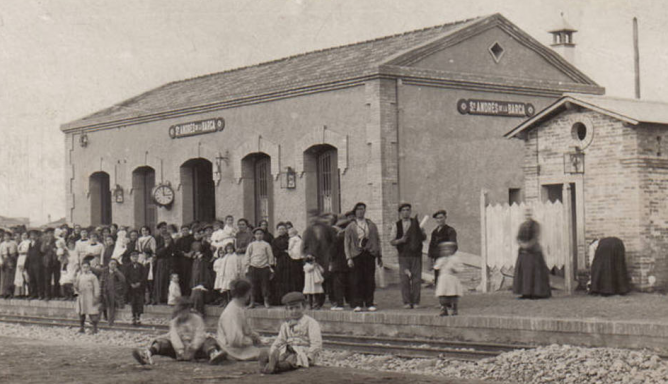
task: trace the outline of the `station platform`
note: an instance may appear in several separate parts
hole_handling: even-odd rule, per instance
[[[568,296],[557,293],[553,298],[542,300],[517,300],[510,292],[472,293],[460,299],[460,316],[438,317],[437,301],[431,289],[423,289],[423,306],[419,309],[409,310],[401,308],[400,294],[396,286],[376,291],[379,311],[355,313],[348,309],[341,311],[320,310],[306,312],[319,321],[324,333],[386,337],[423,338],[530,345],[566,344],[591,347],[613,347],[651,350],[664,355],[668,354],[668,297],[664,295],[633,293],[625,296],[597,297],[581,294]],[[73,302],[10,299],[0,301],[0,314],[68,318],[76,318]],[[248,311],[253,328],[276,333],[285,314],[281,306],[268,309],[258,308]],[[162,305],[146,307],[142,318],[145,324],[167,324],[172,308]],[[208,326],[214,330],[223,308],[207,305],[205,318]],[[119,321],[130,321],[131,315],[128,305],[118,313]]]

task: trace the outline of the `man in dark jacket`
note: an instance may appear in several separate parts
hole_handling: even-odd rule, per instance
[[[335,234],[334,242],[332,246],[331,258],[329,266],[329,295],[332,306],[331,310],[339,311],[344,309],[344,298],[350,298],[346,294],[348,283],[347,284],[349,271],[345,253],[345,228],[351,222],[346,219],[338,222],[336,215],[331,215],[331,224]]]
[[[411,218],[411,205],[407,203],[399,204],[399,212],[400,218],[391,229],[390,243],[397,248],[399,265],[402,296],[404,308],[409,309],[417,308],[420,302],[422,263],[422,254],[423,242],[426,238],[426,234],[419,224],[417,218]]]
[[[43,263],[41,249],[41,243],[39,240],[39,232],[35,230],[31,230],[29,234],[30,240],[30,244],[26,259],[25,268],[28,273],[29,279],[29,291],[31,300],[39,298],[40,300],[44,298],[44,292]]]
[[[56,241],[54,237],[54,228],[47,228],[45,231],[44,238],[41,245],[41,252],[43,256],[43,275],[44,294],[46,301],[58,297],[60,290],[60,263],[58,260],[57,253]]]
[[[457,243],[457,233],[455,229],[447,225],[446,224],[447,214],[445,210],[440,210],[433,214],[433,216],[437,223],[437,227],[432,232],[429,246],[428,255],[432,262],[432,266],[439,255],[438,244],[445,242],[452,242]],[[434,284],[435,284],[438,277],[438,270],[434,270],[435,279]]]

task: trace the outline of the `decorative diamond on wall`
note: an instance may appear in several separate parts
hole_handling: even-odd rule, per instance
[[[497,42],[496,42],[491,46],[489,47],[489,51],[496,62],[498,63],[502,57],[505,52],[504,48]]]

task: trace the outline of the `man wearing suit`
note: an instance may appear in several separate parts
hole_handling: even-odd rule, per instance
[[[26,258],[25,269],[27,270],[29,278],[29,291],[31,299],[44,299],[43,272],[43,263],[41,249],[41,244],[39,240],[39,232],[34,230],[29,232],[30,244]]]

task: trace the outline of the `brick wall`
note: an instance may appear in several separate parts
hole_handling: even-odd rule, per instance
[[[369,156],[367,167],[367,182],[371,189],[371,195],[366,199],[368,216],[377,224],[380,233],[382,253],[386,261],[397,262],[397,255],[395,249],[389,243],[389,225],[396,220],[398,200],[398,188],[397,184],[398,174],[397,139],[397,119],[396,80],[382,79],[366,82],[366,92],[368,113],[366,129],[366,140]]]
[[[586,244],[597,238],[615,236],[623,240],[626,247],[627,261],[633,284],[640,289],[649,289],[648,278],[651,274],[657,278],[657,286],[664,287],[668,284],[668,262],[665,257],[668,246],[666,239],[668,224],[666,213],[668,207],[665,203],[668,191],[668,160],[646,160],[651,157],[657,158],[657,137],[664,134],[656,130],[643,127],[627,127],[619,120],[591,111],[567,110],[535,128],[529,133],[525,142],[525,192],[527,200],[538,200],[541,194],[540,184],[579,181],[583,183],[585,239]],[[564,174],[564,154],[572,152],[576,141],[571,132],[572,125],[578,121],[588,121],[593,127],[593,139],[590,145],[583,150],[585,159],[585,173],[578,176]]]
[[[132,188],[132,173],[137,167],[150,166],[156,171],[156,183],[170,181],[176,192],[174,204],[168,209],[158,208],[157,221],[181,224],[183,191],[180,187],[180,166],[189,159],[204,158],[216,164],[216,157],[229,155],[227,162],[221,161],[221,180],[215,187],[217,218],[231,213],[236,218],[250,215],[248,206],[253,204],[253,194],[243,192],[245,183],[234,173],[237,168],[242,177],[246,173],[241,165],[243,155],[238,150],[246,143],[255,142],[260,135],[264,149],[276,145],[281,147],[272,156],[271,163],[280,162],[279,172],[283,173],[287,167],[295,168],[297,160],[307,148],[299,147],[302,138],[312,133],[315,128],[324,126],[347,138],[347,168],[341,176],[341,205],[343,211],[350,209],[358,201],[370,201],[371,188],[367,181],[368,163],[370,158],[365,129],[369,117],[363,85],[355,87],[199,114],[88,133],[89,145],[83,149],[79,144],[80,133],[67,133],[68,153],[68,169],[72,169],[71,194],[66,206],[72,211],[67,220],[85,225],[90,223],[89,175],[101,170],[109,174],[112,187],[116,183],[123,187],[125,194],[125,203],[112,203],[112,219],[115,223],[134,226],[134,200],[136,196]],[[281,188],[281,182],[274,173],[273,194],[273,221],[290,220],[302,231],[306,224],[306,181],[312,174],[297,175],[296,189]],[[169,127],[175,124],[197,121],[217,117],[225,118],[226,126],[222,132],[213,133],[172,140],[168,134]],[[377,220],[377,211],[370,216]],[[70,191],[70,177],[66,188]]]
[[[668,136],[665,126],[642,124],[636,129],[638,136],[638,159],[632,162],[639,172],[640,194],[641,199],[640,214],[640,238],[641,242],[640,257],[642,261],[647,267],[642,269],[642,285],[663,291],[668,290],[668,154],[664,148]],[[657,281],[651,285],[649,281],[650,276],[654,276]]]

